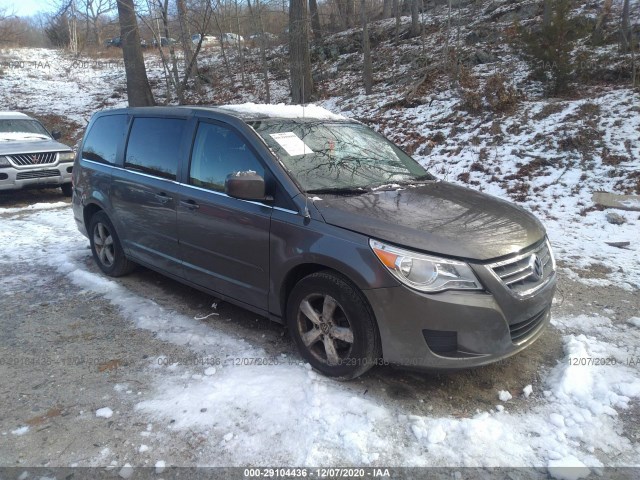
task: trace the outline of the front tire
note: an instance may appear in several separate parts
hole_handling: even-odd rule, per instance
[[[134,270],[136,265],[127,258],[124,252],[114,227],[109,218],[103,211],[99,211],[91,217],[89,228],[89,235],[91,248],[94,260],[101,270],[106,274],[113,277],[117,277],[125,275]]]
[[[360,376],[372,367],[381,356],[381,349],[379,335],[374,317],[368,304],[359,289],[342,276],[329,271],[323,271],[309,275],[298,282],[290,294],[287,305],[287,321],[290,332],[302,356],[310,363],[312,367],[325,375],[343,380],[349,380]]]
[[[73,187],[71,183],[65,183],[60,186],[62,193],[65,197],[71,197],[73,192]]]

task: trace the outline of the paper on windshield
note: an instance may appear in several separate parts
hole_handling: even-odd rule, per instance
[[[284,132],[280,133],[269,134],[286,152],[290,156],[304,155],[306,154],[315,153],[293,132]]]

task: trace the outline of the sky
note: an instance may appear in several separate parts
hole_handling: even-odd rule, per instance
[[[52,2],[49,0],[0,0],[0,10],[5,9],[7,13],[12,13],[19,16],[28,16],[33,15],[41,11],[48,11],[52,10]]]

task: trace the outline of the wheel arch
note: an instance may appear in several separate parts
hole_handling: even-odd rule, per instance
[[[91,202],[84,206],[83,211],[83,219],[85,227],[88,232],[91,219],[96,213],[100,211],[105,211],[102,207],[96,203]]]
[[[323,271],[332,273],[344,279],[360,292],[364,302],[368,307],[371,314],[377,326],[379,324],[372,306],[364,294],[356,281],[343,273],[328,265],[320,263],[310,262],[296,265],[287,272],[281,284],[280,291],[280,306],[282,314],[282,321],[286,324],[286,318],[287,304],[290,294],[297,283],[304,278],[315,273]]]

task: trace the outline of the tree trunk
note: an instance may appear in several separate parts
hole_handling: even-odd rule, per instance
[[[185,68],[184,77],[182,84],[185,86],[192,74],[196,79],[196,85],[198,85],[197,78],[198,70],[197,61],[192,50],[192,43],[190,35],[187,17],[187,10],[185,0],[176,0],[179,24],[180,35],[180,39],[183,51]]]
[[[164,0],[164,3],[161,7],[161,17],[163,24],[164,37],[167,39],[169,51],[169,56],[172,64],[166,68],[170,68],[170,74],[171,82],[175,89],[177,98],[179,104],[184,104],[184,99],[182,85],[180,81],[180,77],[178,69],[178,64],[173,43],[168,41],[171,37],[169,29],[169,19],[168,8],[169,0]],[[162,52],[162,45],[160,39],[159,47]]]
[[[543,13],[543,27],[548,27],[551,23],[552,15],[553,7],[552,9],[552,4],[553,0],[544,0]]]
[[[399,0],[393,0],[393,11],[395,18],[395,37],[394,41],[396,44],[399,42],[400,22],[400,16],[401,14],[400,9],[400,5]]]
[[[133,0],[117,0],[117,4],[121,34],[122,47],[127,81],[127,91],[129,107],[144,106],[151,106],[156,105],[149,84],[141,48],[136,16],[134,8]]]
[[[317,0],[309,0],[309,7],[311,18],[311,23],[314,39],[316,43],[321,43],[322,39],[322,34],[320,20],[318,11]]]
[[[246,88],[245,68],[244,53],[244,47],[243,43],[239,38],[241,34],[240,25],[240,14],[239,9],[238,0],[235,0],[235,6],[236,22],[238,39],[237,40],[238,58],[240,63],[241,71],[241,80],[243,88]]]
[[[256,4],[257,16],[252,6],[251,0],[247,0],[250,15],[254,25],[254,31],[259,32],[260,37],[259,40],[259,44],[264,85],[265,91],[265,103],[270,104],[270,89],[268,71],[268,64],[266,56],[266,46],[267,40],[265,35],[264,26],[262,19],[261,7],[259,1],[260,0],[255,0]]]
[[[419,36],[421,32],[421,27],[419,15],[420,15],[420,6],[421,0],[411,0],[411,23],[410,36],[415,37]]]
[[[384,0],[383,2],[382,19],[391,18],[393,14],[393,0]]]
[[[630,12],[630,0],[624,0],[623,8],[622,13],[621,32],[621,47],[623,52],[629,51],[630,42],[631,38],[630,20],[629,16]]]
[[[368,22],[366,8],[366,0],[361,0],[361,11],[362,35],[363,57],[363,80],[366,96],[372,93],[373,80],[372,75],[372,65],[368,27]]]
[[[355,12],[355,0],[345,0],[345,9],[347,28],[353,28],[357,23]]]
[[[602,32],[607,22],[611,10],[612,4],[612,0],[605,0],[602,10],[598,16],[596,22],[594,29],[591,36],[591,40],[594,45],[599,45],[602,41]]]
[[[303,104],[311,100],[313,89],[311,73],[308,39],[307,13],[306,0],[290,0],[290,7],[289,16],[290,50],[291,88],[292,104]]]

